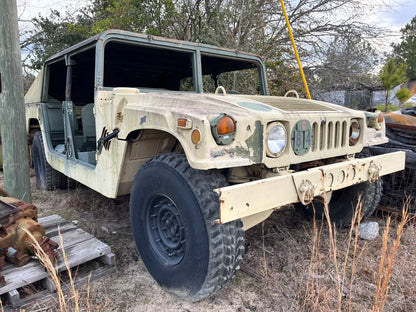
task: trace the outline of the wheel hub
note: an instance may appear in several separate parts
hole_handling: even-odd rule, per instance
[[[147,213],[147,233],[153,250],[164,260],[170,265],[174,265],[178,263],[183,259],[185,250],[185,233],[183,223],[178,209],[173,201],[164,195],[155,195],[148,206]]]

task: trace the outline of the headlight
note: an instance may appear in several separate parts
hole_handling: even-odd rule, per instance
[[[360,136],[360,125],[358,121],[358,120],[355,119],[351,120],[349,135],[350,133],[349,140],[349,144],[350,146],[354,146],[359,140]]]
[[[272,157],[278,157],[284,150],[287,144],[287,136],[285,128],[283,125],[277,122],[276,122],[269,124],[267,128],[267,156]]]

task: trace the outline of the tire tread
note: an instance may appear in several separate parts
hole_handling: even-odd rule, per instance
[[[222,174],[214,170],[203,171],[194,169],[190,166],[184,154],[169,153],[161,155],[150,160],[141,167],[151,166],[157,163],[173,168],[185,180],[197,199],[203,215],[206,227],[209,243],[209,257],[207,274],[204,283],[196,293],[186,296],[193,301],[199,301],[212,295],[224,287],[232,280],[242,261],[245,250],[244,243],[244,231],[240,220],[234,221],[224,224],[215,224],[215,220],[219,218],[218,203],[218,195],[211,190],[227,185],[225,178]]]
[[[52,168],[47,161],[46,158],[43,140],[42,132],[39,131],[35,133],[33,140],[32,152],[33,162],[35,169],[35,173],[37,169],[36,180],[38,188],[49,191],[59,188],[63,189],[67,187],[67,177],[58,171]],[[42,163],[42,168],[36,168],[36,164],[35,157],[39,157],[38,161]],[[41,175],[43,177],[43,181],[38,181],[38,175]]]

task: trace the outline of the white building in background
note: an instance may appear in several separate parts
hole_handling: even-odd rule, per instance
[[[312,97],[315,99],[320,100],[353,108],[362,110],[373,109],[380,105],[385,105],[386,91],[381,87],[369,87],[363,86],[359,88],[340,90],[317,92],[318,91],[312,92]],[[410,81],[404,86],[408,87],[413,95],[410,99],[406,101],[406,104],[416,105],[416,81]],[[389,97],[389,103],[400,107],[400,102],[396,97],[396,93],[403,85],[401,85],[393,89]]]

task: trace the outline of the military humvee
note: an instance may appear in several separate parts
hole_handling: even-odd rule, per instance
[[[110,198],[130,193],[131,224],[138,250],[145,265],[156,281],[166,290],[196,301],[213,294],[232,279],[242,260],[244,252],[244,231],[267,218],[275,209],[288,204],[296,204],[311,212],[314,205],[317,215],[323,215],[322,196],[328,197],[331,221],[347,226],[360,197],[363,204],[363,217],[370,215],[375,209],[380,198],[381,188],[379,177],[404,168],[404,154],[400,152],[364,158],[357,157],[365,147],[387,142],[383,117],[377,113],[366,113],[327,103],[290,97],[268,96],[265,65],[257,55],[202,44],[173,40],[116,30],[109,30],[54,55],[45,62],[43,70],[26,96],[27,130],[33,141],[32,154],[38,188],[49,190],[66,186],[67,176]]]

